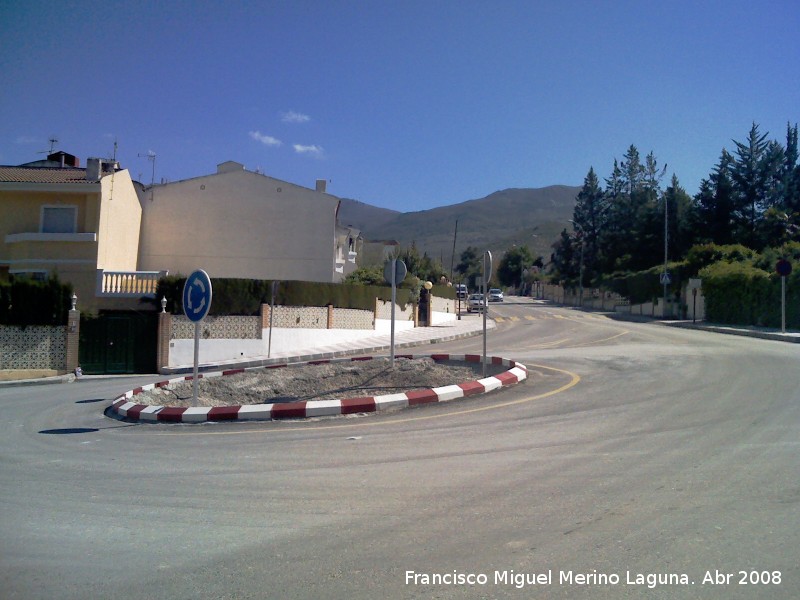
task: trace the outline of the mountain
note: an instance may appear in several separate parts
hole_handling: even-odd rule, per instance
[[[496,257],[514,244],[527,245],[535,255],[541,255],[548,261],[551,251],[551,245],[564,227],[569,227],[579,187],[555,185],[543,188],[513,188],[495,192],[485,197],[447,206],[421,211],[402,213],[374,207],[358,202],[358,206],[352,206],[353,200],[343,200],[340,212],[340,223],[354,225],[360,229],[365,240],[397,240],[404,247],[414,242],[421,253],[425,252],[448,268],[453,260],[453,246],[456,220],[458,224],[455,248],[455,260],[457,264],[461,253],[468,245],[491,250]],[[353,215],[359,222],[349,221],[342,216]]]
[[[398,211],[373,206],[357,200],[343,198],[339,209],[338,220],[343,225],[355,227],[363,232],[369,229],[375,229],[385,224],[402,213]]]

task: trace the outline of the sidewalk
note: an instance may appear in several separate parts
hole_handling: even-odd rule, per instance
[[[391,335],[388,333],[326,346],[302,349],[290,352],[276,353],[271,357],[261,357],[214,363],[202,363],[202,355],[199,372],[225,369],[265,366],[290,362],[302,362],[328,359],[356,354],[391,353]],[[481,315],[463,315],[461,319],[438,325],[395,332],[395,351],[406,348],[455,340],[481,334],[483,330],[483,320]],[[181,365],[162,369],[163,375],[192,373],[193,365]],[[487,329],[493,329],[496,325],[494,321],[487,319]]]
[[[735,326],[719,325],[688,321],[663,321],[662,324],[669,326],[690,329],[694,329],[708,331],[725,334],[742,336],[787,342],[792,343],[800,343],[800,332],[787,330],[784,334],[778,329],[740,326]]]
[[[216,363],[200,363],[199,372],[251,367],[319,360],[358,354],[384,353],[388,355],[391,351],[391,334],[384,334],[322,347],[301,349],[293,352],[277,353],[270,358],[262,357]],[[483,320],[480,315],[463,315],[462,319],[443,324],[427,327],[421,327],[395,333],[395,350],[455,340],[482,334],[483,328]],[[30,379],[0,381],[0,387],[68,383],[76,380],[73,373],[59,376]],[[162,370],[164,375],[192,373],[193,365],[182,365]],[[493,329],[496,325],[494,321],[487,319],[487,329]],[[87,375],[83,378],[94,378],[107,377],[102,375],[95,376]]]
[[[657,317],[642,316],[623,313],[603,313],[616,320],[656,324],[666,326],[707,331],[724,334],[780,341],[791,343],[800,343],[800,331],[787,331],[783,333],[778,329],[772,328],[748,326],[734,326],[709,323],[702,321],[694,322],[690,320],[663,320]]]

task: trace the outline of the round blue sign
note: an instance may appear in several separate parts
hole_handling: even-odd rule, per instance
[[[787,277],[791,274],[792,270],[792,265],[787,259],[781,259],[777,261],[776,267],[776,271],[780,276]]]
[[[207,273],[202,270],[195,270],[187,279],[183,291],[183,306],[185,315],[193,322],[198,322],[204,319],[210,309],[212,297],[212,288],[211,281]]]

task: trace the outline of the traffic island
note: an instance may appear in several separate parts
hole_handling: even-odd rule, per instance
[[[193,380],[192,375],[159,382],[136,388],[121,395],[113,401],[110,410],[114,415],[126,420],[155,423],[198,423],[214,421],[242,421],[292,419],[334,416],[402,409],[423,404],[443,402],[489,392],[525,381],[528,372],[526,366],[512,360],[498,357],[488,357],[486,366],[496,374],[480,379],[426,389],[421,389],[381,395],[356,395],[346,398],[300,401],[292,400],[280,402],[244,404],[225,406],[163,406],[137,402],[138,396],[160,388],[170,388]],[[197,379],[209,379],[278,369],[327,364],[345,365],[351,363],[386,358],[366,356],[259,367],[235,369],[199,374]],[[397,355],[398,360],[432,359],[438,363],[473,365],[482,363],[482,355],[433,354],[429,355]]]

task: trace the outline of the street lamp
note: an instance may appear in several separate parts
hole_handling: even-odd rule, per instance
[[[664,195],[664,252],[664,270],[661,278],[663,283],[663,303],[662,318],[666,319],[667,303],[667,289],[669,281],[668,268],[668,196],[666,192]]]

